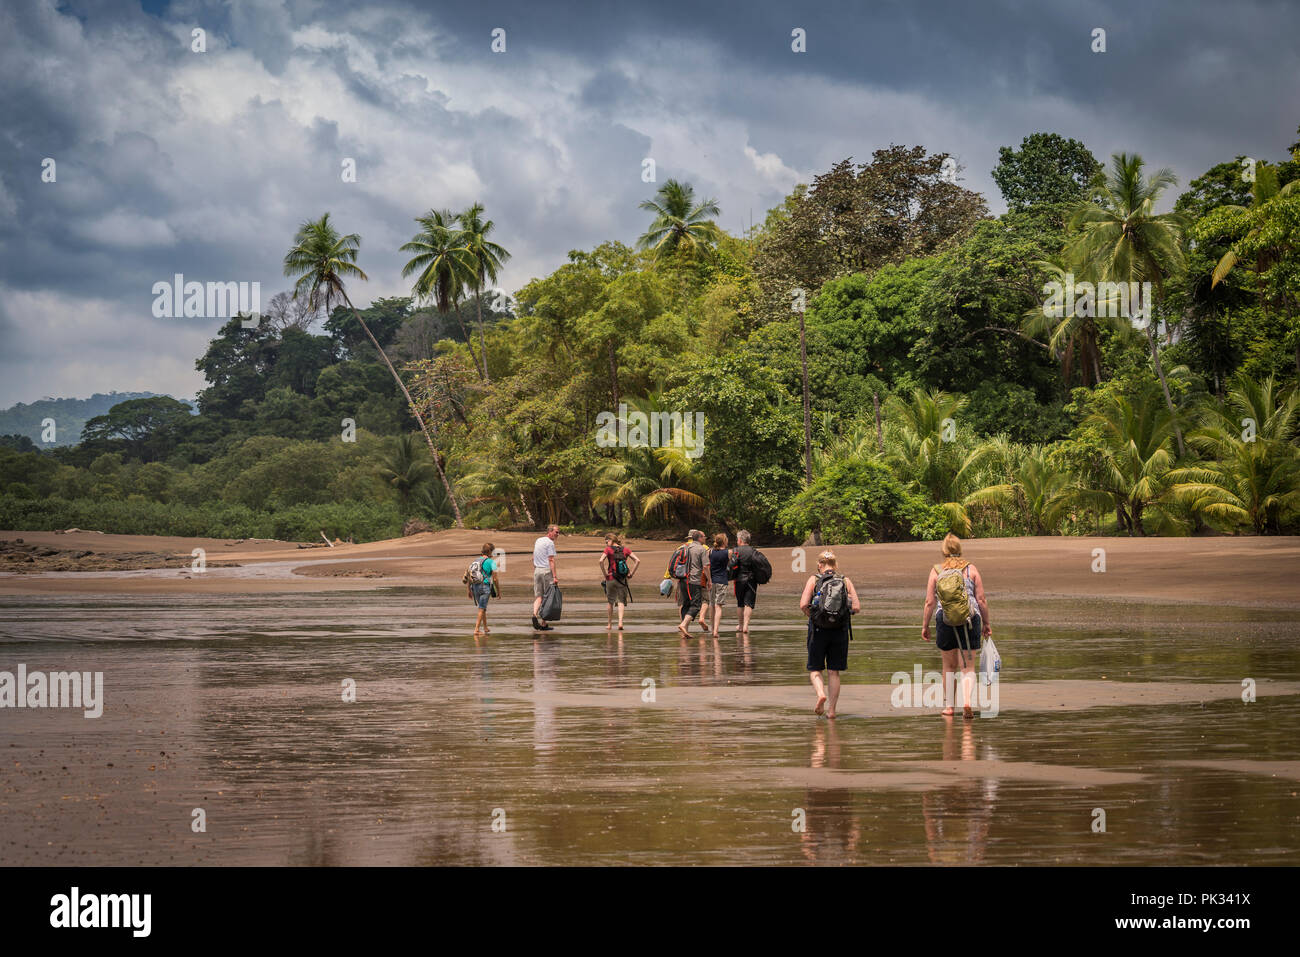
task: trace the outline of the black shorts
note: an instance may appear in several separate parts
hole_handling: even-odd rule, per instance
[[[849,640],[849,632],[847,628],[829,631],[817,628],[810,622],[808,628],[807,647],[808,651],[807,670],[811,672],[826,670],[835,671],[847,671]]]
[[[681,615],[683,619],[688,616],[695,617],[699,615],[706,590],[700,585],[681,581],[679,585],[678,600],[681,607]]]
[[[735,594],[737,603],[737,607],[747,607],[751,609],[755,608],[756,592],[757,586],[747,580],[736,579],[735,584]]]
[[[943,619],[942,610],[939,610],[936,621],[936,646],[942,651],[952,651],[961,648],[967,651],[979,651],[981,642],[982,624],[980,616],[976,613],[965,626],[954,628],[946,624]]]

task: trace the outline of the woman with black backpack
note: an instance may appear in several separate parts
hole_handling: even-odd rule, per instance
[[[599,564],[603,578],[603,586],[607,601],[607,632],[613,629],[613,612],[616,605],[618,612],[618,631],[624,631],[624,614],[626,605],[631,601],[629,581],[639,564],[639,559],[628,547],[623,545],[618,534],[610,532],[605,539],[605,547],[599,560]]]
[[[832,551],[828,550],[819,555],[816,574],[809,577],[801,597],[800,608],[808,618],[807,651],[807,669],[817,697],[814,713],[819,716],[825,713],[829,720],[835,718],[840,688],[840,672],[847,669],[848,646],[851,639],[851,615],[860,611],[860,603],[852,582],[837,571],[837,559]],[[823,670],[829,671],[829,699],[822,675]]]

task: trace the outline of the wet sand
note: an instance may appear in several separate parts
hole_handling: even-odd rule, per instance
[[[996,639],[1005,664],[996,717],[943,718],[931,707],[895,707],[891,675],[938,668],[938,654],[917,636],[921,587],[933,544],[838,549],[864,598],[836,721],[812,717],[801,621],[791,599],[804,577],[772,558],[778,579],[760,594],[757,626],[747,640],[726,626],[720,640],[675,635],[673,604],[654,593],[668,544],[632,542],[647,563],[623,635],[606,634],[591,540],[560,538],[566,614],[556,631],[536,642],[528,625],[532,535],[490,535],[508,551],[505,598],[490,607],[491,637],[476,640],[459,578],[484,533],[462,532],[308,552],[291,545],[100,536],[99,548],[184,554],[197,545],[242,565],[184,578],[174,569],[0,577],[0,669],[103,671],[106,701],[101,719],[62,709],[0,709],[0,863],[13,864],[927,864],[1294,864],[1300,853],[1299,748],[1289,722],[1300,699],[1300,620],[1282,577],[1295,565],[1296,540],[994,540],[969,544],[990,586]],[[1107,548],[1107,573],[1089,571],[1095,547]],[[1092,830],[1097,808],[1110,814],[1107,833]],[[206,813],[207,831],[191,829],[195,808]],[[343,701],[343,681],[356,681],[356,702]],[[1256,700],[1243,701],[1243,680],[1255,682]]]

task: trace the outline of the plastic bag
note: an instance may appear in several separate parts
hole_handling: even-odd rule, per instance
[[[557,621],[561,619],[562,603],[562,597],[559,586],[552,584],[545,594],[540,609],[539,618],[544,621]]]
[[[983,643],[980,665],[980,675],[982,683],[989,685],[999,679],[1002,663],[1000,655],[991,637],[988,637]]]

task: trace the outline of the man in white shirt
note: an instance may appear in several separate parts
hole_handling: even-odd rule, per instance
[[[535,599],[533,607],[532,624],[535,630],[550,630],[550,626],[538,619],[543,598],[550,586],[559,585],[556,570],[556,549],[555,542],[559,534],[559,525],[548,525],[547,533],[535,540],[533,560],[534,590]]]

